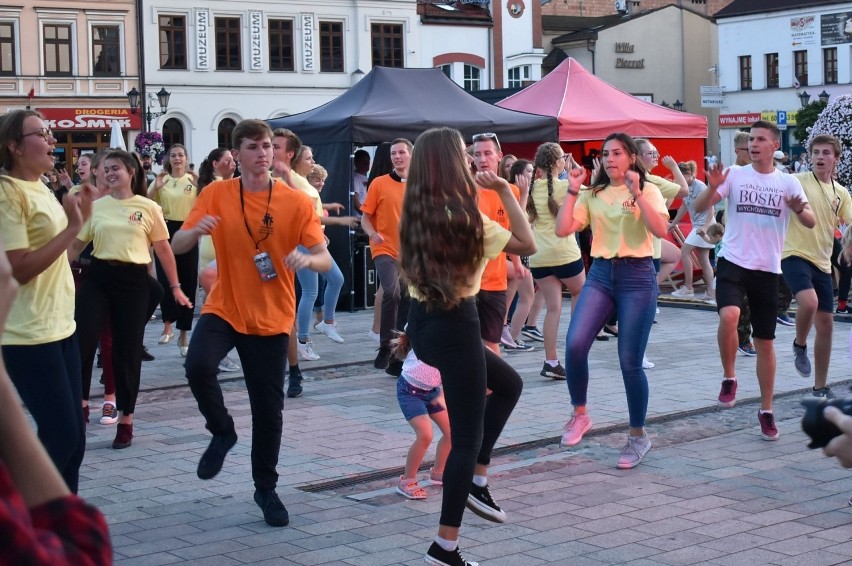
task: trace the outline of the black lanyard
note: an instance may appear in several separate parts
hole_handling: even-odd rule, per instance
[[[241,209],[246,229],[258,252],[260,252],[258,245],[267,239],[269,235],[269,230],[263,238],[259,240],[255,240],[246,217],[244,203],[244,196],[242,178],[239,179],[240,197]],[[269,181],[268,197],[265,214],[263,218],[265,219],[269,217],[269,206],[270,206],[273,183],[271,177]]]
[[[832,177],[831,180],[831,184],[834,196],[833,200],[826,197],[829,203],[829,207],[837,218],[839,215],[840,201],[837,196],[837,191]],[[823,195],[825,194],[822,190],[822,183],[818,178],[812,170],[812,173]],[[835,208],[834,202],[837,203]]]

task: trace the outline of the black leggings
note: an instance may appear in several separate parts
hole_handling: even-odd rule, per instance
[[[412,346],[419,359],[440,371],[450,424],[452,446],[444,472],[444,485],[440,525],[452,527],[460,527],[476,464],[488,465],[493,448],[521,394],[523,383],[517,372],[503,360],[484,347],[480,339],[479,322],[475,301],[472,297],[462,301],[457,307],[447,311],[437,310],[427,312],[425,305],[412,298],[407,331]],[[486,400],[486,387],[492,391]]]
[[[88,390],[91,380],[92,369],[99,337],[105,322],[110,320],[113,339],[113,364],[116,386],[116,408],[126,415],[133,414],[140,385],[142,345],[145,327],[149,317],[149,279],[146,264],[120,264],[116,262],[104,262],[93,257],[91,267],[77,294],[76,318],[84,389]]]
[[[181,288],[184,293],[194,305],[196,297],[196,290],[198,286],[198,277],[199,251],[197,243],[188,252],[181,254],[175,254],[175,259],[178,278]],[[168,292],[163,295],[161,306],[161,313],[164,322],[176,322],[177,329],[183,331],[191,331],[195,309],[176,304],[172,292]],[[170,289],[170,283],[159,259],[155,254],[157,278],[164,289]],[[166,223],[168,228],[170,241],[182,225],[182,221],[167,220]]]

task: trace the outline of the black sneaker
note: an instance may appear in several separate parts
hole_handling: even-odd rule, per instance
[[[288,388],[286,394],[288,398],[297,398],[302,396],[303,392],[302,384],[303,377],[301,371],[296,368],[290,370],[288,381]]]
[[[479,566],[477,562],[468,561],[464,559],[458,546],[452,551],[445,551],[437,542],[433,542],[426,554],[425,559],[425,563],[435,566]]]
[[[566,380],[566,376],[564,368],[559,364],[552,366],[545,361],[543,367],[540,373],[541,376],[548,377],[555,380]]]
[[[390,361],[385,369],[385,371],[387,374],[397,378],[401,375],[403,367],[403,361],[394,358]]]
[[[213,478],[220,472],[226,455],[236,442],[238,437],[236,433],[233,429],[227,434],[213,436],[207,449],[200,459],[197,470],[197,476],[204,480]]]
[[[374,367],[377,369],[386,369],[389,364],[391,356],[391,348],[388,346],[380,346],[376,357],[374,363]]]
[[[471,488],[466,503],[467,508],[474,512],[474,513],[487,520],[499,523],[503,523],[507,520],[507,516],[496,503],[491,496],[487,484],[484,488],[472,483]]]
[[[148,362],[153,361],[156,359],[154,355],[150,354],[150,353],[147,348],[148,347],[143,346],[143,350],[142,355],[141,357],[142,361]]]
[[[254,500],[263,512],[264,520],[269,526],[281,527],[289,525],[289,514],[274,489],[270,490],[258,490],[255,491]]]

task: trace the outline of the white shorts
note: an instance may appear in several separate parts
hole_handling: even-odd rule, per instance
[[[698,228],[694,226],[693,227],[689,234],[685,239],[685,243],[690,245],[696,248],[711,249],[715,248],[715,245],[711,244],[706,241],[699,235],[697,233]]]

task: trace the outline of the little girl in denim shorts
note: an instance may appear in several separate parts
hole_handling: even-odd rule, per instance
[[[397,384],[397,397],[402,413],[416,433],[416,439],[408,451],[404,475],[400,477],[396,492],[410,499],[425,499],[427,495],[426,491],[418,485],[417,473],[424,457],[432,441],[433,431],[430,419],[435,422],[443,434],[437,444],[434,466],[430,470],[430,480],[432,485],[442,485],[443,470],[451,447],[449,421],[441,385],[441,375],[437,369],[424,363],[417,358],[413,350],[409,350],[404,360],[402,371]]]

